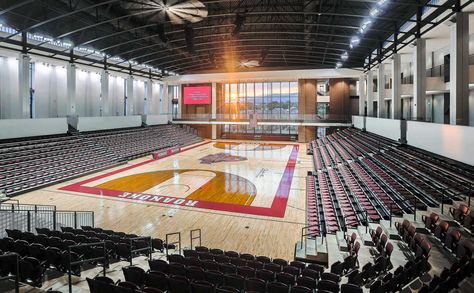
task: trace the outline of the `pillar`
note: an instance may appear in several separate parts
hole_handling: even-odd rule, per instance
[[[401,119],[401,57],[399,53],[394,53],[392,57],[391,69],[392,75],[391,103],[391,113],[390,117],[393,119]]]
[[[216,119],[217,117],[217,86],[216,82],[213,82],[212,85],[212,92],[211,115],[211,119]],[[217,139],[217,126],[216,124],[212,124],[212,134],[211,138],[213,139]]]
[[[145,96],[144,105],[144,112],[143,114],[147,115],[151,113],[153,114],[155,113],[159,113],[155,110],[157,109],[149,109],[152,107],[156,107],[156,103],[152,102],[153,100],[153,81],[150,79],[149,78],[146,82]]]
[[[110,106],[109,93],[109,72],[106,70],[102,70],[101,75],[101,103],[100,107],[101,111],[101,116],[110,116]]]
[[[170,114],[169,110],[168,109],[169,102],[168,91],[168,87],[167,83],[161,83],[162,89],[160,97],[160,114]],[[171,120],[171,117],[168,119]]]
[[[211,112],[211,117],[212,119],[216,119],[217,115],[217,86],[216,82],[213,82],[212,85],[212,95]]]
[[[365,75],[361,75],[359,78],[359,90],[358,88],[359,94],[359,114],[360,116],[364,116],[365,114],[365,104],[366,100],[365,83],[366,77]]]
[[[30,65],[30,57],[26,54],[21,53],[19,56],[19,63],[18,61],[19,69],[19,92],[18,103],[17,107],[14,107],[18,112],[12,115],[13,117],[24,118],[30,118],[30,83],[31,83],[29,71]]]
[[[125,116],[134,114],[134,108],[133,81],[133,76],[131,75],[129,75],[126,80],[126,94],[127,104]]]
[[[373,80],[373,73],[370,69],[367,73],[367,116],[372,117],[374,113],[373,104],[374,97]]]
[[[67,87],[68,103],[68,107],[67,114],[70,115],[77,115],[76,108],[76,65],[73,63],[68,63],[66,70],[67,72]]]
[[[379,63],[377,74],[377,87],[378,91],[377,102],[377,117],[380,118],[384,118],[385,116],[385,71],[384,73],[385,66],[383,63]]]
[[[413,102],[413,118],[420,120],[424,120],[426,116],[426,40],[419,37],[416,41],[414,56],[414,66],[413,70],[414,82],[413,89],[414,87]]]
[[[465,12],[458,12],[455,16],[455,22],[450,28],[450,124],[455,125],[469,125],[469,15]]]

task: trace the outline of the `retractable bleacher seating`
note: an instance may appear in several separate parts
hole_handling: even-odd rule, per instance
[[[448,203],[465,199],[474,181],[474,169],[456,164],[444,158],[438,157],[409,146],[402,146],[396,142],[386,138],[351,128],[347,128],[308,143],[307,149],[314,162],[314,179],[315,190],[322,195],[319,202],[322,212],[318,211],[319,217],[324,216],[328,233],[332,233],[341,229],[340,215],[347,219],[349,226],[358,224],[365,219],[360,217],[361,211],[367,211],[368,218],[372,221],[389,218],[390,212],[394,215],[409,214],[416,210],[425,210],[429,207],[438,207],[441,202]],[[458,214],[456,220],[471,229],[474,212],[468,215],[464,210],[462,220]]]
[[[93,171],[110,167],[141,156],[147,155],[155,151],[172,147],[182,147],[203,141],[197,135],[190,133],[179,127],[171,125],[154,126],[128,129],[101,131],[90,133],[77,133],[73,135],[66,135],[37,138],[28,138],[12,141],[0,142],[0,190],[10,196],[70,178],[79,176]]]

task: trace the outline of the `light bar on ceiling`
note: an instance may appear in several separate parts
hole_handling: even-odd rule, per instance
[[[96,57],[101,58],[107,57],[109,60],[116,61],[119,63],[126,62],[122,58],[114,56],[106,55],[105,53],[92,48],[86,47],[73,47],[73,44],[69,42],[64,42],[60,40],[57,40],[51,37],[42,35],[37,33],[27,33],[27,39],[37,42],[41,43],[45,43],[52,46],[65,49],[69,49],[73,48],[73,50],[78,52],[87,54],[92,55]],[[140,67],[143,69],[147,69],[153,72],[158,73],[162,71],[158,68],[153,67],[147,64],[139,64],[135,61],[131,60],[128,62],[134,66]],[[0,32],[11,34],[18,34],[19,31],[0,22]],[[176,75],[173,71],[171,75]]]

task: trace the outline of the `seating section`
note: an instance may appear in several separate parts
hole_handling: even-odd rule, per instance
[[[85,139],[96,145],[106,149],[115,154],[124,160],[128,160],[150,154],[151,152],[172,147],[189,145],[203,141],[199,137],[189,133],[184,129],[171,125],[163,125],[150,127],[103,131],[83,134]]]
[[[451,228],[449,222],[440,219],[439,215],[433,212],[428,216],[422,216],[422,220],[425,225],[425,229],[437,239],[444,248],[453,254],[459,259],[465,257],[472,258],[474,251],[474,241],[471,236],[471,235],[458,228]],[[457,208],[452,210],[455,214],[466,211],[466,206],[461,205]]]
[[[468,188],[474,181],[474,169],[454,163],[447,159],[436,156],[408,146],[401,146],[396,142],[386,138],[352,128],[348,128],[331,134],[311,142],[307,146],[307,151],[313,158],[315,174],[315,193],[321,192],[321,201],[318,202],[321,207],[328,233],[332,233],[341,229],[346,225],[340,220],[345,218],[348,226],[354,226],[366,220],[362,215],[366,210],[368,221],[377,221],[381,219],[389,219],[390,215],[400,215],[404,213],[412,214],[415,210],[425,210],[429,207],[438,207],[442,201],[449,204],[455,201],[465,199],[468,192],[474,192]],[[472,225],[471,215],[457,220],[465,223],[470,229]],[[308,222],[313,223],[310,219],[315,214],[314,207],[308,206]]]
[[[396,292],[400,291],[411,282],[425,273],[431,268],[428,262],[429,254],[422,254],[409,261],[404,265],[392,270],[390,258],[393,245],[388,241],[374,261],[365,263],[362,268],[358,268],[357,253],[360,243],[355,241],[355,237],[351,237],[347,240],[354,244],[354,248],[343,262],[335,262],[328,269],[316,264],[308,264],[297,261],[289,262],[283,259],[272,259],[268,257],[215,249],[199,246],[192,250],[184,250],[183,255],[177,254],[168,255],[167,261],[160,259],[148,260],[149,270],[135,266],[123,267],[123,274],[125,281],[117,281],[104,277],[98,277],[87,280],[92,293],[105,292],[122,292],[123,287],[132,292],[204,292],[208,293],[221,292],[258,292],[267,293],[292,292],[296,293],[303,292],[307,293],[322,292],[363,292],[362,286],[369,288],[370,292]],[[472,261],[465,258],[451,268],[452,273],[447,276],[452,289],[465,278],[472,274]],[[372,232],[383,242],[384,234],[377,230]]]
[[[139,128],[116,130],[41,138],[31,138],[0,143],[0,191],[9,195],[13,195],[56,182],[88,173],[92,171],[109,167],[128,160],[149,154],[154,151],[171,147],[190,145],[202,141],[199,137],[179,127],[171,125],[156,126]]]
[[[122,266],[123,279],[116,280],[103,276],[98,276],[93,279],[86,278],[91,293],[114,292],[144,292],[148,293],[171,292],[237,292],[269,292],[304,293],[327,292],[363,292],[362,286],[373,292],[399,292],[414,280],[430,270],[429,262],[431,245],[424,234],[418,233],[412,223],[406,220],[401,223],[396,222],[395,226],[402,237],[404,244],[411,253],[408,262],[396,268],[393,267],[391,258],[394,247],[380,226],[370,232],[374,246],[375,258],[363,264],[359,264],[358,256],[361,245],[355,232],[346,239],[348,251],[343,261],[336,261],[327,269],[319,265],[236,252],[198,246],[193,249],[185,249],[182,254],[169,254],[166,259],[158,258],[148,258],[148,269],[141,266]],[[68,248],[76,244],[91,244],[88,246],[71,248],[72,261],[82,261],[89,266],[108,266],[110,260],[128,260],[140,254],[130,255],[130,248],[137,249],[152,246],[154,250],[162,253],[165,247],[174,250],[174,246],[168,245],[159,239],[145,238],[137,235],[91,227],[74,228],[62,227],[60,231],[37,228],[37,234],[15,230],[7,230],[8,237],[0,239],[0,254],[15,253],[20,256],[20,277],[21,281],[37,287],[41,286],[46,270],[54,270],[63,273],[67,272],[69,259]],[[451,230],[448,234],[439,232],[439,227],[443,227],[442,231],[448,231],[443,222],[434,214],[424,220],[428,229],[434,229],[434,235],[442,235],[456,238],[456,247],[463,247],[462,254],[456,254],[458,261],[449,269],[444,269],[440,276],[423,285],[428,288],[454,288],[467,277],[472,276],[472,243]],[[13,272],[14,263],[6,261],[0,263],[0,276],[5,276]],[[83,265],[76,265],[72,267],[73,274],[80,276]],[[101,241],[106,248],[107,258],[98,262],[97,257],[104,255],[103,245],[94,244]]]
[[[98,169],[110,166],[116,162],[116,156],[112,153],[103,148],[98,147],[76,135],[71,136],[63,136],[40,139],[33,139],[7,143],[0,143],[0,190],[2,190],[8,195],[26,191],[33,188],[62,180]]]
[[[83,227],[85,229],[76,229],[69,227],[61,227],[62,231],[51,230],[44,228],[37,228],[37,234],[29,232],[23,232],[19,230],[6,230],[8,237],[0,238],[0,255],[7,253],[17,253],[20,257],[20,277],[21,281],[40,288],[47,268],[62,273],[67,273],[68,269],[69,258],[68,247],[85,243],[85,246],[73,248],[71,250],[71,259],[74,261],[84,261],[85,264],[96,266],[98,265],[105,266],[112,260],[128,260],[139,255],[138,253],[131,255],[130,244],[134,250],[150,246],[150,242],[142,239],[132,240],[140,237],[134,234],[127,234],[110,230],[103,230],[99,228]],[[4,266],[0,266],[0,272],[1,276],[9,275],[14,266],[5,262]],[[82,265],[72,265],[72,271],[74,275],[81,276]],[[157,250],[163,250],[164,243],[158,239],[154,239],[153,243]],[[104,256],[104,247],[105,245],[106,260],[99,261],[96,259]],[[105,243],[99,245],[96,243]]]
[[[315,264],[307,264],[297,261],[290,262],[278,258],[272,259],[265,256],[256,256],[249,254],[243,254],[233,251],[226,251],[199,246],[192,250],[184,250],[184,255],[173,254],[168,256],[168,262],[161,260],[149,260],[150,271],[148,272],[135,268],[124,268],[125,280],[136,285],[137,289],[152,286],[163,291],[168,290],[172,292],[287,292],[314,292],[314,290],[333,292],[339,292],[343,286],[346,288],[347,284],[341,284],[341,276],[354,268],[355,260],[353,259],[333,268],[329,271],[322,266]],[[192,287],[198,287],[203,290],[196,290]]]
[[[425,284],[418,292],[422,293],[433,292],[450,292],[452,289],[461,288],[460,283],[466,278],[472,276],[474,265],[474,260],[466,257],[467,258],[463,258],[459,261],[454,262],[449,269],[445,267],[440,274],[433,276],[429,284]]]
[[[315,177],[311,175],[306,177],[307,208],[309,232],[311,237],[316,237],[322,235],[326,231],[325,226],[324,214],[322,210],[321,201],[321,194],[315,190]]]

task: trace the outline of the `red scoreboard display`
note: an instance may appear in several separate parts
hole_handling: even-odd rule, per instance
[[[211,85],[187,85],[183,86],[183,96],[184,104],[192,105],[196,105],[211,104],[212,90],[212,89]]]

